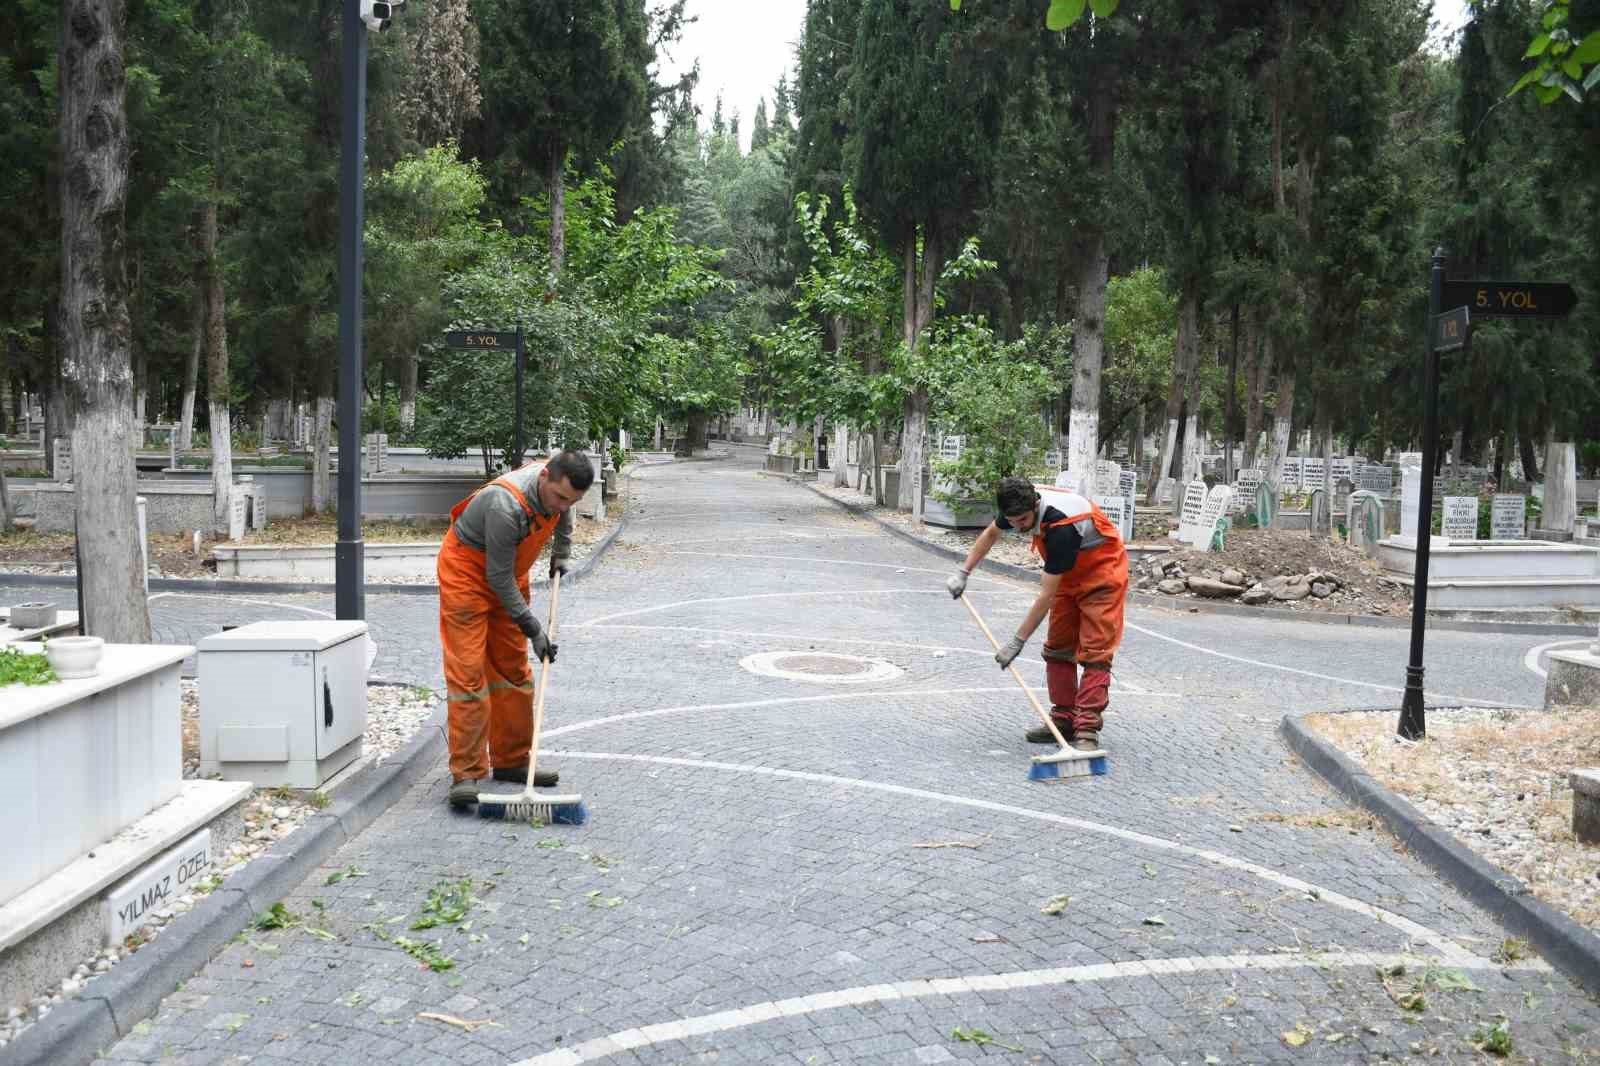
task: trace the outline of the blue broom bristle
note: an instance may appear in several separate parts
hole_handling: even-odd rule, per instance
[[[1028,775],[1030,780],[1045,781],[1091,776],[1103,776],[1109,773],[1109,764],[1106,756],[1098,756],[1085,760],[1077,760],[1060,763],[1032,763]]]
[[[577,803],[552,804],[540,802],[482,803],[478,804],[478,814],[480,818],[496,820],[538,821],[548,825],[562,825],[583,826],[588,820],[588,808],[580,799]]]
[[[1053,763],[1033,763],[1030,768],[1028,776],[1030,780],[1049,780],[1058,779],[1060,775],[1058,765]]]

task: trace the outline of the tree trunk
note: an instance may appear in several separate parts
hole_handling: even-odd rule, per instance
[[[191,314],[192,340],[184,371],[177,447],[181,452],[191,449],[193,441],[194,413],[199,367],[204,346],[204,335],[206,300],[204,287],[197,284]]]
[[[1281,359],[1277,371],[1277,388],[1272,437],[1266,476],[1268,480],[1281,487],[1284,461],[1289,452],[1295,392],[1295,372],[1291,362],[1292,357],[1286,352]],[[1269,341],[1268,352],[1273,347]]]
[[[200,272],[205,301],[205,337],[213,501],[213,531],[224,531],[228,529],[232,486],[231,425],[229,363],[226,332],[224,283],[217,253],[218,228],[217,207],[213,201],[202,208],[200,230]]]
[[[75,419],[73,435],[76,529],[81,565],[78,580],[85,607],[84,632],[117,643],[149,643],[151,634],[141,548],[137,533],[135,466],[130,448],[133,408],[131,336],[124,251],[129,148],[126,125],[124,44],[127,12],[123,0],[64,4],[59,58],[62,183],[60,346],[68,404]]]
[[[903,337],[908,352],[914,351],[932,320],[934,286],[941,264],[941,251],[938,229],[931,223],[924,228],[921,261],[919,265],[915,232],[908,239],[904,254],[903,296],[904,300]],[[901,443],[899,488],[896,506],[902,510],[916,510],[915,489],[919,480],[918,473],[926,463],[926,449],[929,414],[929,395],[926,386],[919,384],[911,390],[904,403],[904,430]]]
[[[1235,302],[1231,312],[1232,343],[1229,358],[1225,402],[1223,416],[1224,431],[1223,438],[1223,457],[1222,476],[1225,483],[1232,484],[1235,480],[1233,453],[1235,414],[1237,402],[1237,386],[1240,352],[1240,306]]]
[[[1533,435],[1526,431],[1526,421],[1518,431],[1518,445],[1523,468],[1524,480],[1530,484],[1542,480]]]
[[[1131,466],[1135,473],[1136,477],[1142,477],[1142,469],[1145,417],[1145,408],[1142,402],[1135,405],[1129,443],[1129,453]]]
[[[548,163],[547,180],[550,209],[550,292],[554,293],[564,267],[565,251],[565,220],[564,167],[566,152],[565,146],[558,139],[551,147]]]
[[[57,476],[53,442],[58,437],[68,438],[72,437],[75,420],[74,413],[69,407],[65,390],[62,347],[63,341],[58,321],[61,316],[61,303],[53,294],[47,301],[46,345],[48,362],[45,372],[43,405],[44,425],[43,446],[47,471],[53,478]]]
[[[408,434],[415,428],[418,375],[418,355],[414,349],[401,356],[401,371],[400,378],[401,392],[399,414],[400,426],[402,433]]]
[[[1077,285],[1077,314],[1075,326],[1070,418],[1065,468],[1076,475],[1080,493],[1086,496],[1096,495],[1095,471],[1099,440],[1100,396],[1104,349],[1104,319],[1108,270],[1108,255],[1103,231],[1097,230],[1090,236]]]
[[[1266,389],[1269,377],[1265,348],[1256,322],[1253,316],[1247,322],[1248,384],[1248,394],[1245,416],[1244,469],[1257,469],[1260,436],[1263,420]]]
[[[1169,475],[1177,443],[1179,419],[1182,414],[1190,369],[1191,350],[1195,348],[1198,311],[1198,283],[1189,279],[1184,284],[1178,307],[1178,331],[1174,362],[1167,403],[1167,422],[1164,440],[1157,452],[1147,491],[1146,503],[1153,506],[1157,502],[1160,482]],[[1180,469],[1175,474],[1179,477],[1185,477],[1187,472]],[[1174,500],[1178,499],[1182,494],[1174,492]]]
[[[312,509],[314,514],[326,514],[335,510],[331,482],[332,427],[335,404],[333,362],[325,356],[318,377],[312,448]],[[355,475],[359,478],[361,458],[359,454],[354,458],[357,465]]]

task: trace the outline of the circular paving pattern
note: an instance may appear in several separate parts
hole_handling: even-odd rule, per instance
[[[740,660],[740,667],[762,676],[826,684],[847,684],[884,681],[900,676],[902,670],[887,660],[823,652],[808,651],[804,652],[769,652],[753,654]]]

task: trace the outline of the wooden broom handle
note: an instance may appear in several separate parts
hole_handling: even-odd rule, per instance
[[[524,791],[532,791],[538,748],[542,726],[543,713],[551,664],[551,659],[542,659],[533,715],[531,742],[528,766],[528,780]],[[561,572],[557,570],[552,576],[552,587],[547,635],[553,645],[556,631]]]
[[[1066,748],[1066,741],[1056,725],[1013,664],[1007,668],[1024,692],[1046,726],[1061,747]],[[960,598],[996,651],[1000,652],[1000,646],[987,625],[971,603],[964,594]]]

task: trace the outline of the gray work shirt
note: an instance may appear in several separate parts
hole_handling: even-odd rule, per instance
[[[456,536],[467,546],[485,552],[486,581],[517,626],[526,632],[537,621],[517,586],[514,564],[518,547],[529,534],[531,523],[528,513],[512,495],[502,489],[490,487],[478,492],[455,522]],[[529,465],[504,476],[523,493],[530,507],[542,517],[552,513],[542,506],[537,489],[541,466]],[[553,560],[566,560],[571,554],[572,513],[562,512],[551,539],[550,554]]]

